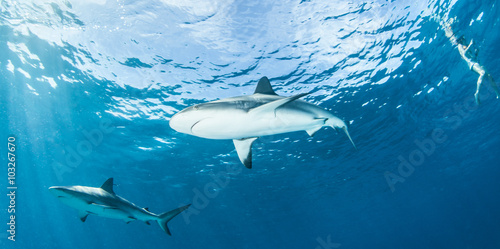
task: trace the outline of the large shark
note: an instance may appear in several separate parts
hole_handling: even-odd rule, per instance
[[[150,225],[149,221],[156,221],[159,225],[167,234],[172,235],[167,225],[172,218],[188,208],[191,204],[158,215],[151,212],[146,208],[141,208],[114,193],[113,188],[113,178],[109,178],[101,187],[73,186],[54,186],[49,188],[50,192],[65,204],[79,210],[80,221],[85,222],[89,214],[110,218],[121,219],[128,223],[135,220],[141,220]]]
[[[179,132],[210,139],[232,139],[241,162],[248,168],[252,168],[252,157],[251,146],[258,137],[263,136],[305,130],[311,137],[324,126],[343,129],[354,147],[354,143],[349,134],[346,123],[334,115],[318,106],[298,99],[309,93],[304,93],[288,97],[278,96],[274,91],[267,77],[262,76],[253,95],[233,97],[195,105],[184,109],[173,116],[169,123],[171,128]]]

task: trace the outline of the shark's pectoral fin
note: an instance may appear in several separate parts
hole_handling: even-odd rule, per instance
[[[257,107],[249,110],[248,113],[254,115],[260,115],[264,113],[273,113],[275,114],[277,108],[300,98],[304,96],[310,94],[308,93],[303,93],[301,94],[300,94],[281,99],[270,102]]]
[[[118,207],[105,205],[95,203],[91,203],[91,205],[97,206],[105,210],[106,209],[119,209]]]
[[[82,222],[85,222],[89,214],[90,213],[88,213],[84,211],[80,211],[79,213],[79,217]]]
[[[248,169],[252,168],[252,152],[251,147],[253,143],[257,138],[258,137],[251,137],[253,138],[238,139],[234,139],[233,142],[240,160]]]

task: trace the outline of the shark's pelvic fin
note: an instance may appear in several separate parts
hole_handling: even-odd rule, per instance
[[[113,190],[113,178],[109,178],[109,179],[105,181],[101,187],[104,190],[112,194],[115,194]]]
[[[260,79],[256,88],[254,94],[256,93],[272,95],[277,95],[272,88],[268,78],[264,76]]]
[[[250,109],[248,113],[255,115],[259,115],[263,113],[270,112],[274,112],[272,113],[276,114],[276,109],[279,107],[298,99],[304,96],[310,94],[308,93],[303,93],[301,94],[300,94],[288,97],[270,102],[257,107],[252,109]]]
[[[84,211],[80,211],[79,213],[79,217],[82,222],[85,222],[89,214],[90,213],[88,213]]]
[[[171,235],[171,233],[167,225],[168,222],[177,215],[188,208],[191,204],[188,204],[188,205],[175,209],[159,215],[159,219],[157,221],[161,228],[169,235]]]
[[[128,216],[127,219],[126,221],[125,219],[126,224],[128,224],[133,221],[137,220],[138,219],[132,216]]]
[[[256,137],[251,137],[253,138],[237,139],[233,139],[233,142],[235,146],[238,156],[241,162],[248,168],[252,168],[252,149],[251,149],[253,142],[258,138]]]

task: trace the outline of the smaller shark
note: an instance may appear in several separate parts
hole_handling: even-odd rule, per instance
[[[79,210],[80,221],[85,222],[89,214],[110,218],[121,219],[128,223],[135,220],[141,220],[150,226],[150,221],[156,221],[163,230],[169,235],[172,235],[167,225],[170,220],[188,208],[191,204],[157,215],[151,212],[146,208],[141,208],[114,193],[113,188],[113,178],[108,178],[101,187],[75,186],[54,186],[49,188],[50,192],[65,204]]]

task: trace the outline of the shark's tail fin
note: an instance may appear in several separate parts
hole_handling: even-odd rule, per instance
[[[187,209],[191,204],[189,204],[187,205],[182,207],[163,213],[159,215],[159,219],[157,221],[160,227],[169,235],[171,235],[171,233],[167,225],[168,222],[173,218],[179,214],[183,211]]]
[[[348,137],[355,149],[357,150],[357,148],[350,135],[348,131],[348,130],[347,126],[346,126],[342,127],[342,128]]]
[[[325,122],[325,124],[335,129],[339,128],[343,129],[350,141],[356,150],[357,150],[357,148],[350,135],[348,131],[348,129],[347,124],[343,121],[335,117],[331,117],[333,118],[328,118]]]

